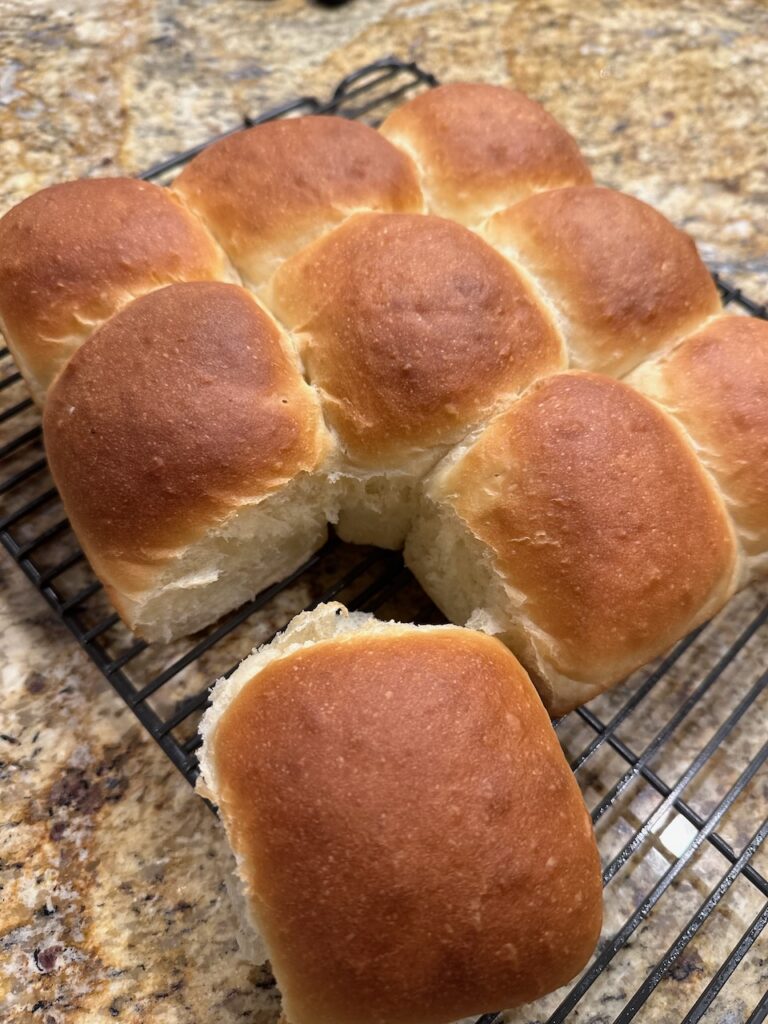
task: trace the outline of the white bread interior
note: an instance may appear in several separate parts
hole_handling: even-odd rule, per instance
[[[253,597],[271,584],[283,579],[303,564],[327,539],[327,520],[323,479],[303,472],[276,492],[251,503],[243,503],[234,514],[210,530],[198,541],[179,552],[151,589],[132,600],[113,594],[113,599],[138,635],[150,641],[166,641],[195,632]]]
[[[442,480],[472,446],[481,431],[476,430],[448,454],[426,478],[417,495],[412,527],[405,542],[404,560],[434,602],[451,622],[498,637],[522,661],[542,695],[551,696],[549,680],[555,670],[551,666],[544,670],[530,636],[536,629],[524,613],[524,596],[505,584],[495,565],[489,547],[474,534],[450,503],[438,499]],[[578,693],[585,686],[556,674],[558,693],[564,687]]]
[[[427,492],[422,494],[414,524],[406,542],[404,556],[406,563],[435,603],[451,622],[497,637],[514,653],[524,666],[546,703],[550,706],[555,700],[582,703],[599,692],[586,683],[571,679],[558,672],[551,664],[543,665],[538,647],[548,644],[546,635],[535,627],[524,612],[525,596],[506,584],[495,567],[489,547],[475,536],[466,523],[449,504],[434,501]],[[531,643],[534,634],[540,643]]]
[[[447,450],[447,445],[435,450],[428,450],[406,457],[398,467],[377,469],[356,468],[350,461],[340,459],[338,447],[334,466],[327,472],[328,500],[331,519],[340,538],[349,543],[371,545],[396,550],[402,548],[417,510],[419,489],[423,478]]]

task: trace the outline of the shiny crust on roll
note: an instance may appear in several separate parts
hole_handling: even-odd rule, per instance
[[[717,290],[691,239],[650,206],[621,192],[603,188],[583,187],[542,192],[493,217],[482,229],[484,237],[517,264],[524,268],[554,311],[568,348],[571,367],[622,376],[650,355],[663,351],[722,310]]]
[[[338,117],[307,117],[269,122],[214,143],[192,161],[178,177],[173,186],[217,238],[246,282],[258,292],[282,261],[357,210],[393,212],[422,210],[422,198],[413,163],[375,130],[363,124]]]
[[[536,378],[565,366],[561,339],[514,267],[472,232],[450,221],[431,216],[359,214],[285,265],[275,279],[271,301],[279,317],[295,334],[309,377],[322,393],[326,415],[350,459],[360,465],[398,465],[428,449],[458,441],[479,418],[515,397]]]
[[[395,548],[401,547],[410,524],[416,490],[423,475],[470,427],[516,398],[533,379],[566,366],[561,339],[526,283],[507,261],[472,232],[453,222],[427,215],[359,214],[285,264],[275,277],[268,301],[294,337],[308,377],[320,394],[325,416],[338,441],[337,460],[329,466],[331,488],[337,499],[333,516],[343,540]]]
[[[403,104],[386,118],[380,129],[385,136],[412,156],[419,169],[428,212],[451,218],[474,228],[488,215],[542,189],[591,184],[592,175],[573,138],[547,111],[523,93],[488,84],[451,83],[432,89]]]

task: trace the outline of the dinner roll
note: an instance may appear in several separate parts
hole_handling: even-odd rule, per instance
[[[584,185],[592,183],[591,173],[572,137],[540,105],[522,93],[498,86],[485,84],[453,83],[438,87],[409,100],[387,117],[380,132],[412,157],[419,170],[428,211],[474,227],[487,216],[537,191],[569,185]]]
[[[618,191],[594,187],[575,187],[539,193],[494,216],[483,229],[484,238],[527,271],[555,310],[573,367],[622,376],[647,357],[665,349],[722,310],[713,280],[699,257],[693,240],[650,206]]]
[[[560,715],[587,700],[659,654],[719,609],[735,588],[739,567],[733,530],[720,497],[679,427],[650,401],[620,381],[572,371],[541,381],[470,443],[442,462],[426,482],[420,514],[406,546],[406,560],[423,586],[453,622],[468,622],[500,636],[523,661],[552,715]]]
[[[319,390],[327,422],[336,434],[340,452],[330,471],[338,505],[338,530],[344,540],[400,547],[411,517],[415,482],[481,418],[513,399],[534,379],[566,365],[561,339],[525,284],[508,262],[468,229],[444,219],[425,215],[359,214],[285,264],[275,277],[270,302],[296,339],[309,378]]]
[[[329,448],[315,396],[299,375],[294,356],[272,320],[240,286],[204,282],[169,286],[134,301],[97,332],[75,355],[52,387],[44,414],[44,438],[50,466],[71,522],[89,560],[125,622],[141,637],[166,640],[200,628],[298,567],[326,538],[326,518],[318,473]]]
[[[128,178],[105,178],[74,181],[52,186],[29,197],[0,218],[0,322],[6,341],[38,404],[43,402],[46,390],[69,358],[95,329],[134,298],[162,286],[181,281],[235,278],[226,258],[199,221],[186,210],[178,197],[155,185]]]
[[[768,573],[768,323],[753,317],[724,316],[713,321],[664,358],[642,366],[629,378],[630,382],[659,403],[682,424],[693,441],[700,458],[717,480],[734,521],[745,557],[745,578]]]
[[[174,188],[206,223],[247,283],[258,292],[282,261],[357,210],[420,211],[422,199],[413,163],[372,128],[340,117],[311,116],[270,122],[230,136],[208,147],[186,167],[174,183]]]
[[[420,627],[383,622],[327,604],[294,620],[285,633],[244,661],[230,678],[217,683],[201,728],[204,790],[217,803],[236,857],[245,915],[262,936],[260,957],[268,956],[283,997],[284,1018],[294,1024],[435,1024],[529,1001],[565,983],[583,968],[595,946],[601,926],[601,870],[590,819],[542,704],[518,662],[493,638],[454,627]]]

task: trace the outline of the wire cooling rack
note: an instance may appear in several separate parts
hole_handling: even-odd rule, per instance
[[[579,980],[524,1011],[485,1014],[474,1024],[579,1022],[625,1024],[629,1021],[756,1024],[768,1018],[768,860],[766,853],[768,678],[765,653],[768,588],[751,587],[735,597],[716,619],[695,631],[662,660],[555,724],[592,814],[604,862],[606,924],[597,953]],[[400,554],[346,545],[333,538],[298,571],[194,638],[162,646],[135,639],[120,623],[77,545],[48,472],[42,444],[40,420],[6,349],[0,351],[0,541],[144,726],[190,783],[197,777],[197,726],[212,680],[232,670],[255,644],[265,642],[297,612],[331,599],[388,617],[422,623],[443,621],[439,613],[406,570]],[[310,113],[336,114],[377,123],[405,94],[437,84],[434,77],[414,64],[388,58],[355,71],[341,82],[327,102],[306,96],[244,121],[234,131],[278,117]],[[720,280],[723,301],[742,313],[768,319],[768,311]],[[141,177],[162,182],[210,141],[153,167]]]

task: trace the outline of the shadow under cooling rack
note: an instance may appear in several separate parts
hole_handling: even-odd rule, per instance
[[[558,735],[592,814],[604,864],[606,923],[598,950],[579,980],[526,1010],[484,1014],[475,1024],[577,1021],[622,1024],[631,1020],[758,1024],[768,1018],[768,880],[766,849],[768,679],[765,651],[768,589],[754,586],[736,596],[718,617],[679,643],[671,654],[557,723]],[[0,356],[0,540],[12,558],[59,616],[102,673],[190,783],[197,777],[197,727],[212,680],[230,672],[255,645],[267,641],[298,612],[330,599],[392,618],[423,623],[444,621],[395,553],[346,545],[333,538],[298,571],[197,636],[166,645],[147,644],[126,631],[88,566],[67,521],[46,466],[39,418],[6,349]],[[244,121],[232,132],[277,117],[319,113],[362,118],[375,124],[405,96],[438,83],[417,65],[388,58],[349,74],[326,101],[306,96]],[[744,314],[768,318],[766,309],[718,279],[724,303]],[[143,178],[163,182],[210,141],[152,167]]]

